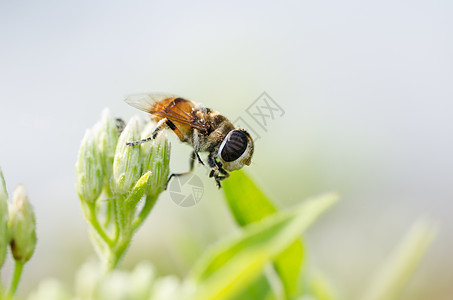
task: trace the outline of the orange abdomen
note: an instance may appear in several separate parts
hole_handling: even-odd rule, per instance
[[[193,130],[192,126],[188,124],[193,117],[193,110],[196,104],[191,101],[181,98],[169,98],[155,103],[152,108],[149,112],[153,121],[158,122],[164,118],[166,118],[172,122],[176,126],[178,131],[172,130],[177,134],[181,141],[186,141],[191,140]]]

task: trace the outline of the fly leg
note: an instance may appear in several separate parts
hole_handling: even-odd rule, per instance
[[[162,118],[157,124],[153,132],[150,137],[143,139],[138,141],[128,142],[125,144],[132,146],[138,145],[152,140],[156,138],[159,132],[166,126],[172,130],[178,137],[181,141],[186,141],[185,137],[183,135],[179,129],[172,121],[167,118]]]
[[[222,181],[228,178],[229,177],[229,173],[227,172],[222,168],[221,167],[218,171],[220,172],[216,172],[213,170],[211,171],[210,176],[210,177],[214,177],[217,186],[220,190],[221,186],[220,181]],[[222,174],[224,175],[219,175]]]
[[[196,151],[194,151],[195,154],[198,160],[199,164],[204,165],[204,163],[200,157],[198,152]]]
[[[200,144],[199,133],[198,129],[193,128],[193,139],[192,143],[194,146],[194,153],[195,153],[199,163],[202,165],[204,165],[204,164],[199,155],[198,152],[200,148]]]
[[[194,170],[195,157],[199,155],[194,151],[193,151],[190,157],[189,162],[189,171],[182,173],[173,173],[169,176],[165,185],[164,190],[166,190],[169,183],[172,178],[172,177],[176,177],[183,176],[189,174]]]
[[[125,144],[129,146],[134,146],[139,145],[146,142],[150,141],[156,138],[158,134],[164,127],[168,120],[166,119],[168,118],[164,118],[159,121],[156,126],[150,137],[136,141],[128,142]]]
[[[208,159],[208,163],[211,168],[211,173],[210,171],[209,177],[214,177],[217,186],[220,190],[221,186],[220,181],[227,179],[229,177],[229,173],[225,170],[223,168],[221,162],[217,161],[214,157],[214,153],[213,152],[209,154]]]

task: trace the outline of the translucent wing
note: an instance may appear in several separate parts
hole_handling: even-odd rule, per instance
[[[204,117],[200,117],[200,115],[195,113],[196,104],[189,100],[184,99],[175,95],[159,93],[155,93],[151,94],[144,94],[132,95],[126,98],[125,101],[132,106],[161,118],[167,118],[173,122],[176,123],[188,125],[201,131],[202,132],[208,132],[209,126]]]
[[[130,105],[136,108],[149,113],[153,107],[155,103],[160,102],[167,99],[174,98],[178,98],[178,96],[177,95],[162,93],[151,93],[147,94],[136,94],[127,96],[124,101]]]

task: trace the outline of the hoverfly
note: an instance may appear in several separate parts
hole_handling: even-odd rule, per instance
[[[162,128],[169,128],[176,134],[181,141],[187,143],[194,148],[189,161],[190,167],[189,171],[182,173],[172,173],[167,180],[167,185],[172,177],[181,176],[188,174],[193,171],[195,159],[204,166],[203,160],[199,157],[199,152],[208,152],[207,162],[211,170],[209,176],[214,178],[218,187],[221,187],[220,181],[229,178],[229,172],[240,169],[245,165],[250,165],[254,149],[254,143],[249,133],[243,129],[235,127],[226,117],[215,111],[186,99],[173,95],[153,93],[147,94],[131,95],[124,100],[130,105],[151,114],[151,119],[157,123],[151,136],[143,140],[128,142],[127,145],[135,146],[154,139]]]

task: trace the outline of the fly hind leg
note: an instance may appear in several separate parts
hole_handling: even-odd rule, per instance
[[[204,163],[201,159],[198,153],[198,152],[200,148],[200,141],[199,132],[198,130],[194,128],[193,131],[193,142],[192,140],[194,147],[194,152],[197,158],[199,163],[202,165],[204,165]]]
[[[199,155],[194,151],[193,151],[190,157],[189,162],[189,171],[182,173],[173,173],[169,176],[165,185],[164,190],[166,190],[170,181],[172,178],[173,177],[177,177],[186,175],[190,174],[193,170],[194,169],[195,157]]]

